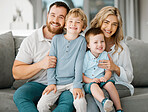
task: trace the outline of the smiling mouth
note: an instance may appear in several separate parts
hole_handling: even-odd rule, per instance
[[[55,27],[59,27],[59,25],[55,24],[50,24]]]
[[[103,48],[102,46],[101,48],[97,48],[98,50],[102,50]]]
[[[51,24],[50,22],[51,26],[56,27],[60,27],[60,24],[58,23],[51,22]]]
[[[77,29],[76,27],[70,27],[70,29],[74,30],[78,30]]]
[[[110,34],[112,33],[112,31],[103,30],[107,33]]]

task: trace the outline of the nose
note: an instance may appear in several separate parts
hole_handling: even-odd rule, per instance
[[[102,46],[102,43],[100,42],[98,42],[97,46],[100,47]]]
[[[53,21],[56,23],[58,22],[58,17],[54,17]]]
[[[72,22],[72,26],[75,26],[76,24],[76,22]]]
[[[107,30],[111,30],[112,26],[113,25],[109,24],[107,26]]]

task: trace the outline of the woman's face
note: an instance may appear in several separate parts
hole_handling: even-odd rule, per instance
[[[105,37],[110,38],[116,31],[118,27],[118,21],[116,16],[114,15],[109,15],[103,22],[101,28],[101,29],[104,33]]]

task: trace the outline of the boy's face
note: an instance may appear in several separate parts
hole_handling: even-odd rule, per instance
[[[57,34],[62,33],[64,27],[65,19],[67,12],[66,8],[62,7],[58,7],[55,5],[51,7],[50,11],[47,16],[47,23],[46,21],[47,27],[49,31],[50,32],[54,34]]]
[[[104,35],[103,34],[99,34],[97,35],[93,36],[95,35],[90,35],[89,39],[90,41],[88,45],[87,46],[90,50],[92,54],[96,57],[98,57],[100,53],[102,53],[105,49],[105,44]]]
[[[67,20],[65,26],[66,30],[67,28],[67,33],[76,34],[78,34],[82,31],[84,31],[82,18],[80,17],[75,17],[74,15],[70,15]]]

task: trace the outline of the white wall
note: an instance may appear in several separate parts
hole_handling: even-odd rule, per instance
[[[140,36],[141,40],[142,40],[148,43],[148,0],[139,0],[140,8],[140,13],[139,11],[140,15],[139,17],[140,19]]]
[[[30,2],[28,1],[30,0],[1,0],[0,3],[0,30],[9,30],[10,28],[10,24],[13,20],[13,15],[16,15],[16,7],[20,8],[22,11],[22,15],[24,22],[25,22],[29,24],[29,29],[33,29],[33,8]]]

